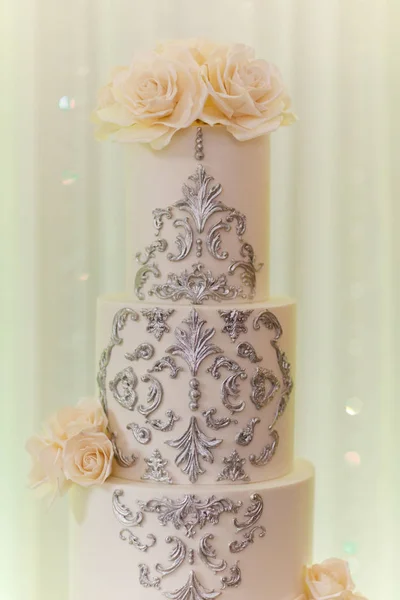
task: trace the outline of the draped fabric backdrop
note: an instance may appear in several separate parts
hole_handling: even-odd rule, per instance
[[[297,454],[313,460],[317,469],[315,532],[315,560],[334,555],[348,558],[359,586],[371,600],[396,600],[400,597],[399,566],[400,513],[399,366],[400,352],[400,242],[399,227],[400,91],[400,8],[398,0],[57,0],[6,0],[0,20],[2,133],[0,139],[2,151],[1,170],[2,233],[0,237],[1,285],[1,394],[0,600],[68,600],[68,512],[65,498],[49,510],[24,489],[28,462],[23,449],[25,440],[49,412],[95,392],[95,304],[97,295],[124,288],[124,190],[122,150],[116,145],[95,143],[89,119],[97,88],[106,80],[112,65],[128,63],[134,51],[151,46],[157,39],[198,35],[249,43],[262,55],[280,66],[292,95],[299,123],[273,135],[272,184],[272,293],[295,295],[298,300],[298,344],[296,418]]]

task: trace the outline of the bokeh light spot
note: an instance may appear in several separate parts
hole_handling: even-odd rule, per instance
[[[352,397],[347,400],[346,405],[346,413],[351,416],[355,416],[359,414],[361,411],[363,407],[363,403],[361,399],[357,397]]]
[[[71,110],[75,108],[76,104],[76,103],[74,98],[69,98],[68,96],[65,96],[61,97],[58,104],[60,109],[63,110]]]
[[[360,465],[361,463],[361,458],[358,452],[354,451],[349,451],[345,453],[344,457],[347,464],[352,467],[356,467]]]

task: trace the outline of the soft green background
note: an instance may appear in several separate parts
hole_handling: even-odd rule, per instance
[[[3,0],[0,27],[1,178],[2,230],[0,235],[1,293],[1,387],[0,600],[66,600],[68,592],[68,504],[62,500],[49,511],[24,490],[28,462],[23,450],[25,440],[51,410],[94,392],[95,297],[102,292],[119,290],[123,287],[124,224],[122,160],[118,146],[94,144],[88,118],[97,90],[114,64],[128,63],[134,50],[152,45],[159,38],[204,34],[219,39],[241,40],[256,46],[258,54],[280,64],[301,120],[294,127],[276,134],[273,139],[272,276],[273,292],[295,294],[299,302],[296,451],[314,461],[318,472],[315,541],[315,559],[336,555],[348,558],[360,587],[371,600],[399,600],[400,588],[398,572],[400,528],[399,358],[400,172],[400,0],[201,0]],[[65,96],[73,100],[70,110],[59,109],[59,99]]]

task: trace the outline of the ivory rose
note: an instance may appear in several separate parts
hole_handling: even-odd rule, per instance
[[[64,472],[67,479],[86,488],[93,485],[101,485],[109,476],[111,472],[113,455],[113,447],[111,442],[105,433],[88,431],[80,433],[72,437],[66,441],[63,451],[63,458]]]
[[[181,47],[165,55],[154,53],[138,59],[127,69],[120,69],[114,76],[110,84],[101,91],[99,105],[95,112],[95,119],[117,128],[112,137],[120,142],[141,142],[150,143],[153,148],[160,149],[167,145],[175,133],[180,129],[188,127],[199,118],[204,106],[207,90],[198,65],[187,48]],[[108,134],[100,127],[100,136]]]
[[[282,125],[288,125],[294,122],[296,118],[290,110],[290,100],[283,84],[281,76],[277,68],[263,60],[256,59],[252,49],[244,45],[238,44],[228,47],[222,46],[213,52],[202,67],[203,77],[209,93],[201,118],[208,125],[224,124],[228,131],[241,142],[273,131]]]
[[[33,436],[27,441],[26,448],[32,459],[32,468],[29,477],[29,485],[34,489],[42,485],[42,491],[44,495],[49,495],[52,501],[55,497],[65,492],[69,485],[64,474],[63,468],[62,445],[56,441],[46,436]]]
[[[79,401],[76,407],[65,407],[60,410],[48,420],[47,425],[51,437],[61,443],[83,431],[105,432],[107,427],[107,418],[101,406],[97,400],[90,398],[84,398]]]
[[[331,558],[319,564],[315,564],[306,570],[305,582],[309,600],[367,600],[362,596],[354,592],[354,584],[352,580],[347,562],[340,559]]]
[[[159,44],[156,49],[156,52],[166,56],[171,55],[173,56],[184,48],[188,50],[191,56],[200,67],[207,61],[211,54],[221,47],[221,46],[210,40],[201,38],[192,38],[188,39],[170,40]]]

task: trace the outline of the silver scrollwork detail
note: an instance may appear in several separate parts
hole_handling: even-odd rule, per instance
[[[144,383],[150,382],[149,390],[147,396],[147,406],[139,405],[137,409],[139,413],[147,417],[159,407],[163,397],[163,389],[160,382],[152,375],[150,373],[146,373],[141,377],[141,381],[146,382]]]
[[[238,561],[234,565],[229,568],[230,573],[230,577],[224,576],[221,579],[222,586],[221,589],[223,590],[228,587],[237,587],[241,582],[241,572]]]
[[[239,380],[245,380],[247,377],[247,373],[233,360],[224,356],[218,356],[207,370],[216,379],[220,379],[220,369],[224,367],[233,373],[224,380],[221,386],[221,399],[223,404],[232,414],[243,411],[246,404],[244,400],[234,403],[232,401],[236,401],[240,395]]]
[[[126,428],[131,431],[136,440],[141,444],[148,444],[151,440],[151,432],[148,428],[141,426],[136,423],[132,422],[132,423],[127,424]]]
[[[272,459],[275,454],[278,447],[279,441],[279,433],[275,430],[270,431],[270,437],[272,438],[272,442],[264,446],[259,455],[251,454],[249,458],[250,463],[255,466],[264,466],[268,464]]]
[[[231,226],[227,223],[221,220],[214,225],[214,226],[210,228],[206,240],[206,245],[209,252],[214,259],[220,260],[224,260],[228,258],[229,254],[227,251],[221,250],[222,241],[221,238],[221,231],[229,232],[231,230]]]
[[[235,439],[236,443],[242,446],[246,446],[250,444],[253,439],[254,435],[255,427],[261,420],[257,417],[252,417],[249,421],[245,427],[236,434]]]
[[[221,514],[226,513],[237,513],[242,505],[241,501],[236,503],[227,498],[216,499],[215,495],[203,500],[191,494],[187,494],[181,499],[174,500],[166,497],[150,500],[146,502],[139,501],[139,506],[143,512],[154,513],[158,515],[159,522],[165,527],[169,522],[178,530],[185,529],[185,535],[189,538],[193,538],[197,532],[197,526],[200,530],[208,524],[217,525]]]
[[[237,424],[238,421],[229,417],[216,417],[217,409],[215,408],[211,408],[201,413],[205,418],[206,424],[210,429],[218,430],[226,427],[232,424]]]
[[[145,247],[145,250],[142,257],[142,252],[137,252],[135,256],[136,260],[139,264],[143,265],[147,264],[149,260],[155,257],[156,251],[161,252],[165,252],[168,245],[166,239],[160,239],[152,242],[149,246]]]
[[[155,568],[158,573],[163,577],[169,575],[178,569],[184,562],[186,557],[187,551],[186,546],[182,540],[175,536],[167,536],[165,540],[167,544],[175,543],[175,545],[170,553],[168,558],[171,563],[168,567],[164,567],[159,563],[156,564]]]
[[[227,271],[232,275],[238,269],[242,269],[241,279],[244,286],[246,286],[250,288],[249,298],[254,298],[256,287],[256,274],[263,267],[263,263],[256,264],[256,259],[253,248],[249,243],[243,243],[240,250],[243,260],[234,260]]]
[[[160,588],[161,580],[159,577],[151,578],[150,575],[150,570],[148,566],[142,563],[138,565],[139,569],[139,582],[143,587],[147,588],[152,587],[158,589]]]
[[[114,459],[115,459],[118,465],[124,468],[129,468],[133,466],[136,462],[137,458],[134,453],[127,457],[121,450],[118,446],[117,441],[117,433],[111,433],[111,441],[113,448]]]
[[[156,544],[156,538],[153,534],[149,534],[146,536],[149,541],[149,544],[142,543],[141,540],[128,529],[126,528],[120,531],[120,539],[124,541],[128,541],[129,544],[134,546],[137,549],[143,552],[145,552],[150,548]]]
[[[199,556],[206,566],[216,573],[220,572],[226,569],[227,565],[226,561],[222,559],[217,560],[217,554],[215,549],[211,546],[210,541],[214,539],[214,535],[210,533],[203,536],[200,541],[199,546]]]
[[[236,450],[233,450],[229,457],[224,458],[223,461],[224,467],[221,473],[217,476],[217,481],[225,480],[234,481],[232,482],[241,481],[249,481],[249,477],[244,470],[245,458],[241,458]]]
[[[275,395],[280,388],[280,384],[278,379],[275,375],[272,370],[261,367],[257,367],[256,370],[251,379],[251,399],[256,408],[259,410],[268,405],[274,399]],[[268,388],[266,384],[268,382],[271,384]]]
[[[172,356],[165,356],[155,362],[151,369],[147,369],[149,373],[156,372],[160,372],[167,368],[170,372],[170,378],[175,379],[180,371],[182,371],[182,367],[178,367]]]
[[[146,360],[150,360],[154,355],[155,349],[151,344],[147,343],[140,343],[137,347],[132,353],[125,353],[125,358],[130,361],[136,361],[140,359]]]
[[[252,363],[258,363],[262,361],[264,357],[258,356],[254,348],[251,343],[247,342],[241,342],[237,347],[237,353],[239,357],[247,359]]]
[[[164,432],[168,432],[172,430],[176,422],[180,420],[180,417],[175,414],[173,410],[168,409],[165,414],[167,418],[167,422],[163,422],[162,420],[157,418],[153,419],[147,419],[146,422],[148,424],[158,431]]]
[[[169,440],[164,443],[178,450],[179,452],[175,460],[176,465],[181,467],[182,472],[189,476],[190,483],[195,483],[200,475],[206,472],[201,466],[200,459],[210,463],[214,463],[214,458],[211,450],[221,444],[222,440],[208,437],[199,427],[196,417],[191,417],[189,426],[182,436],[174,440]]]
[[[232,342],[235,342],[241,333],[247,333],[248,331],[246,324],[246,322],[253,310],[246,310],[232,309],[230,310],[218,310],[219,314],[223,319],[225,323],[224,327],[222,329],[222,333],[227,333],[229,336]]]
[[[169,273],[165,283],[155,285],[147,292],[151,296],[157,296],[159,299],[177,301],[183,298],[188,300],[195,305],[200,305],[206,300],[213,300],[219,302],[223,300],[230,300],[239,297],[247,298],[243,292],[242,288],[235,285],[228,285],[227,277],[224,273],[215,277],[210,270],[205,268],[205,265],[201,263],[196,263],[192,265],[192,271],[184,270],[181,274]]]
[[[155,307],[151,309],[142,309],[141,314],[149,321],[146,327],[146,331],[153,334],[157,341],[160,341],[164,333],[168,333],[170,329],[167,323],[168,318],[175,312],[174,309],[166,309]]]
[[[246,510],[244,514],[246,521],[239,521],[236,516],[233,521],[238,533],[256,524],[260,518],[263,512],[263,500],[260,494],[254,493],[250,496],[251,502],[249,506]]]
[[[147,466],[146,471],[141,478],[143,480],[150,480],[155,481],[159,483],[164,483],[173,484],[172,479],[166,469],[168,462],[167,460],[163,459],[159,450],[155,449],[149,459],[145,459]]]
[[[145,295],[142,291],[142,289],[151,274],[156,278],[161,278],[161,272],[156,264],[157,263],[152,263],[141,266],[136,273],[134,284],[134,290],[136,295],[138,299],[143,301],[145,299]]]
[[[107,396],[106,389],[107,370],[111,357],[114,346],[122,344],[123,339],[120,336],[121,331],[123,330],[128,320],[136,321],[139,316],[137,312],[130,308],[124,307],[118,311],[114,316],[112,326],[112,330],[110,340],[106,348],[102,352],[99,362],[99,369],[97,377],[100,399],[104,412],[108,414]]]
[[[180,261],[187,257],[191,250],[193,245],[193,232],[187,216],[185,219],[176,219],[173,224],[175,228],[182,227],[184,231],[183,235],[179,234],[176,239],[175,243],[178,249],[178,253],[179,254],[175,255],[171,252],[167,254],[167,258],[169,261],[176,262]]]
[[[115,399],[122,407],[132,411],[136,404],[138,398],[135,390],[138,381],[132,367],[127,367],[117,374],[113,380],[109,382],[109,387],[112,392]]]
[[[188,581],[180,588],[171,592],[164,592],[164,595],[171,600],[212,600],[218,597],[221,592],[213,590],[208,590],[202,586],[194,572],[190,570]]]
[[[143,513],[140,511],[135,514],[124,504],[119,500],[124,494],[124,490],[118,489],[114,490],[112,498],[112,504],[113,512],[115,516],[119,522],[127,527],[135,527],[141,524],[143,520]]]
[[[256,533],[259,532],[257,537],[263,537],[266,535],[266,531],[265,527],[256,525],[258,526],[251,527],[250,531],[246,532],[243,537],[241,541],[235,540],[229,544],[229,548],[232,553],[238,553],[244,550],[248,547],[250,543],[254,543],[254,538]]]
[[[161,230],[162,230],[164,224],[163,220],[165,216],[166,219],[172,219],[172,210],[171,206],[166,208],[157,208],[152,211],[153,217],[153,224],[156,230],[155,236],[159,236]]]

